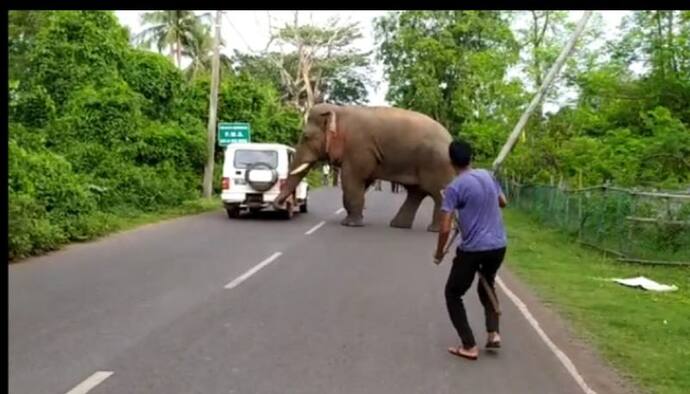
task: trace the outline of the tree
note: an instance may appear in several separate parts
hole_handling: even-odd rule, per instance
[[[525,102],[521,95],[522,89],[519,82],[506,80],[506,70],[518,61],[518,46],[510,29],[509,18],[505,13],[490,11],[407,11],[398,13],[391,13],[375,21],[378,50],[377,56],[384,63],[384,69],[389,81],[387,99],[395,105],[425,113],[440,122],[454,135],[462,134],[474,142],[480,159],[492,159],[502,144],[508,129],[517,117]]]
[[[171,60],[176,58],[176,63],[179,69],[181,66],[181,59],[184,47],[191,46],[195,38],[195,32],[200,32],[199,24],[211,17],[208,13],[198,16],[193,11],[183,10],[175,10],[173,11],[152,11],[141,14],[141,21],[143,25],[151,25],[136,36],[136,40],[147,47],[155,44],[159,52],[162,52],[164,48],[169,47]]]
[[[513,130],[510,135],[506,143],[502,148],[492,166],[493,170],[497,171],[503,161],[514,146],[531,114],[543,99],[547,90],[553,82],[566,60],[571,54],[578,39],[584,30],[587,22],[591,16],[592,11],[586,11],[583,15],[575,31],[572,36],[564,47],[544,78],[535,95]]]
[[[211,67],[213,48],[213,39],[210,33],[210,27],[205,24],[198,24],[191,32],[191,39],[188,45],[183,48],[182,55],[187,57],[192,61],[185,70],[187,77],[191,79],[195,78],[200,72],[209,71]],[[220,64],[222,69],[227,70],[231,69],[232,63],[231,59],[227,55],[220,53],[219,58]],[[220,43],[221,48],[226,43],[221,38]]]
[[[547,71],[558,55],[566,40],[572,33],[575,26],[567,21],[568,15],[567,11],[537,11],[533,10],[522,13],[522,20],[525,24],[524,28],[518,29],[516,36],[521,45],[521,68],[526,77],[529,88],[533,94],[542,83]],[[545,99],[554,98],[559,90],[557,81],[547,93]],[[543,102],[539,102],[535,112],[541,117],[543,113]]]
[[[686,122],[690,122],[690,110],[687,105],[690,95],[690,22],[687,15],[688,11],[640,11],[633,13],[624,19],[622,26],[623,36],[619,42],[612,45],[617,59],[622,63],[628,66],[636,62],[644,64],[647,70],[642,79],[644,96],[655,96],[656,104],[666,106]]]
[[[608,180],[620,185],[635,186],[677,187],[690,181],[688,126],[690,119],[690,71],[687,67],[687,47],[678,43],[687,43],[689,23],[681,11],[670,15],[663,11],[643,11],[632,13],[624,19],[620,37],[604,44],[594,62],[589,60],[592,53],[577,57],[581,60],[577,67],[571,67],[570,82],[576,87],[579,94],[572,106],[562,108],[555,114],[547,116],[541,123],[542,133],[533,133],[527,144],[519,144],[508,159],[508,166],[527,181],[542,182],[563,176],[572,185],[577,184],[578,174],[583,174],[584,184],[596,184]],[[632,71],[631,66],[645,64],[641,73]],[[588,30],[590,34],[596,34],[596,29]],[[594,20],[590,26],[597,27]]]
[[[29,51],[24,55],[28,61],[26,65],[26,74],[21,82],[26,93],[31,94],[38,91],[38,86],[42,86],[55,104],[59,112],[79,88],[91,84],[98,86],[105,85],[118,78],[118,67],[124,63],[129,47],[127,31],[119,23],[113,12],[69,11],[47,13]]]
[[[263,52],[257,55],[240,55],[238,69],[250,72],[258,72],[273,83],[279,83],[279,88],[283,95],[283,100],[298,109],[304,117],[314,104],[328,100],[341,103],[362,103],[366,96],[365,85],[370,82],[366,76],[369,64],[369,54],[352,48],[353,42],[362,37],[358,23],[348,23],[342,24],[338,18],[332,18],[327,23],[327,27],[312,25],[300,25],[297,11],[293,23],[271,31],[271,39]],[[279,51],[269,50],[274,43],[280,47]],[[337,81],[346,81],[351,85],[347,86]]]
[[[40,28],[48,22],[48,18],[52,12],[50,11],[20,11],[15,10],[9,11],[8,26],[8,55],[11,60],[9,63],[9,80],[21,81],[28,72],[27,68],[28,60],[27,55],[32,52],[36,40],[36,36]]]

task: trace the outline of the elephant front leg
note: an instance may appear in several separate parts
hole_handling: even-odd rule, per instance
[[[426,194],[417,187],[407,187],[407,198],[390,224],[391,227],[402,228],[411,228],[417,211]]]
[[[343,200],[343,206],[347,212],[347,216],[340,223],[345,226],[358,227],[363,226],[363,214],[365,190],[365,183],[356,179],[352,179],[346,176],[342,176]]]

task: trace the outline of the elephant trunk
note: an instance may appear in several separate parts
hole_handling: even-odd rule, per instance
[[[285,183],[281,189],[280,194],[276,197],[275,202],[276,205],[283,205],[285,201],[295,190],[301,181],[304,177],[310,170],[314,163],[307,163],[300,163],[298,166],[291,170]]]

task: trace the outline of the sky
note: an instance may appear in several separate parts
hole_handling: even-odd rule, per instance
[[[234,49],[245,52],[252,51],[260,51],[264,49],[269,39],[269,16],[273,27],[280,26],[293,20],[295,11],[235,11],[229,10],[224,12],[221,27],[221,35],[226,44],[223,52],[231,54]],[[375,46],[373,19],[389,12],[384,11],[299,11],[299,23],[312,23],[318,25],[324,25],[330,17],[337,16],[344,21],[359,22],[362,30],[363,37],[353,44],[364,51],[374,50]],[[369,87],[369,105],[389,105],[385,100],[387,88],[382,64],[374,63],[372,80],[379,81],[378,86]],[[613,38],[617,33],[622,17],[631,11],[596,11],[601,13],[603,17],[605,39]],[[143,29],[140,23],[140,13],[146,11],[115,11],[122,24],[128,26],[133,34],[139,33]],[[570,11],[569,15],[572,20],[577,21],[581,16],[583,11]],[[209,11],[196,11],[200,13]]]

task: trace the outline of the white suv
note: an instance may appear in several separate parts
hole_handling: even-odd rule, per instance
[[[238,218],[241,211],[247,209],[251,212],[256,212],[273,206],[273,202],[284,186],[288,176],[289,166],[293,158],[295,150],[287,145],[262,143],[243,143],[230,145],[226,148],[224,160],[221,198],[229,218]],[[285,205],[286,209],[282,212],[285,218],[290,219],[297,210],[303,213],[307,212],[308,184],[303,179]]]

